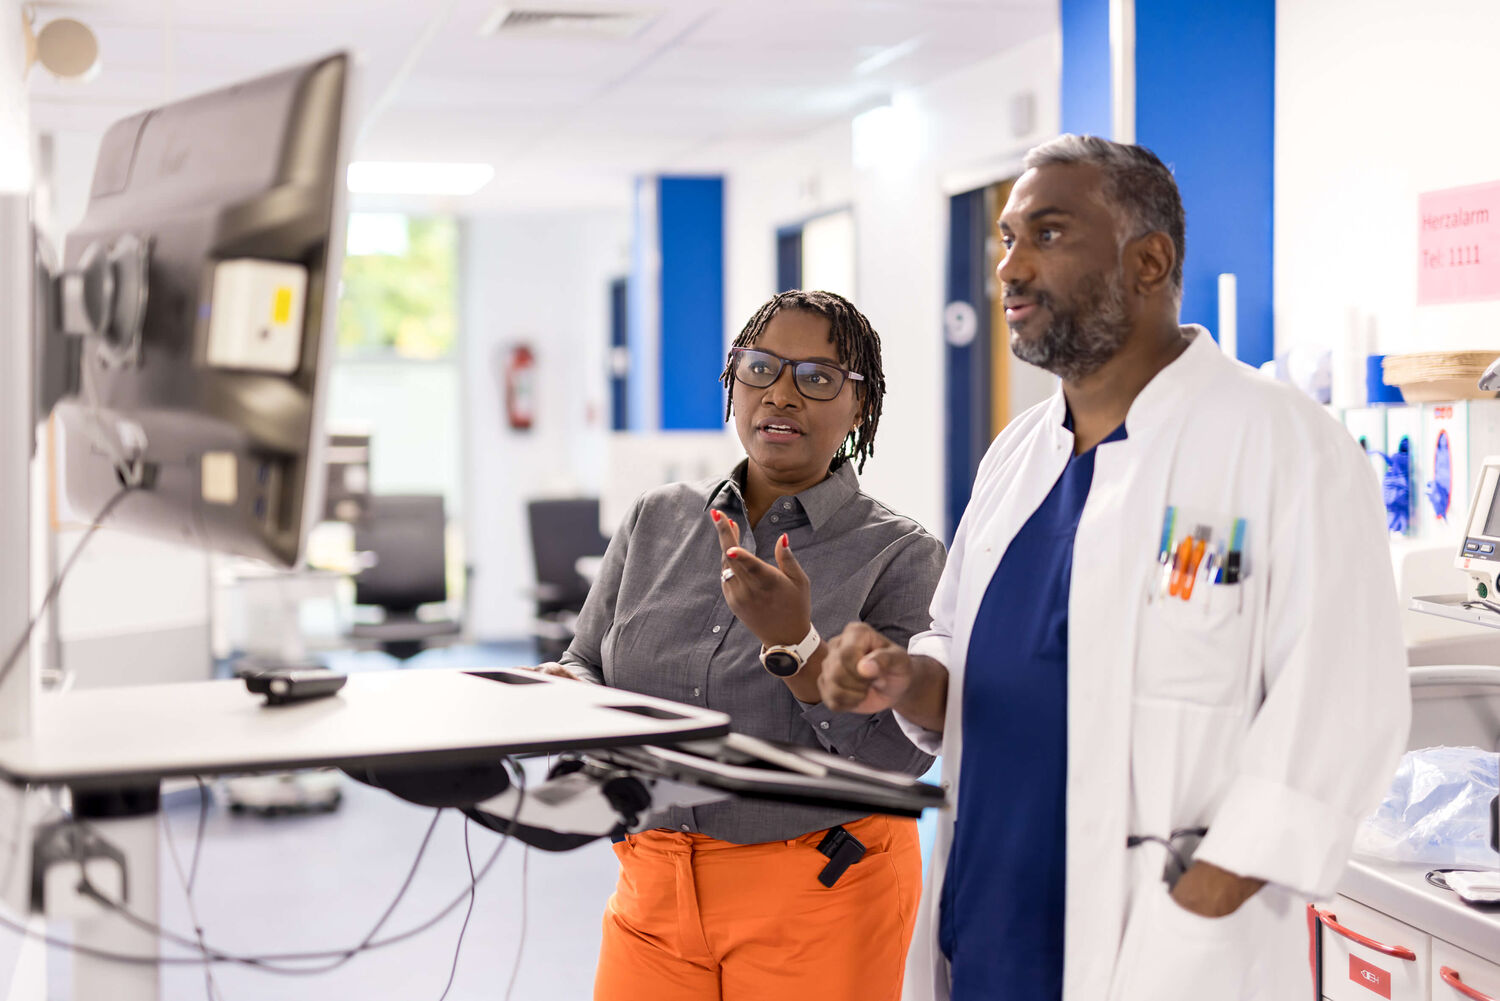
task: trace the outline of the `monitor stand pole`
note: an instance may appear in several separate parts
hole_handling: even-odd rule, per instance
[[[0,193],[0,373],[4,373],[4,385],[0,385],[0,553],[6,554],[0,561],[0,667],[23,635],[31,612],[31,468],[35,423],[33,399],[34,349],[31,304],[35,278],[33,244],[28,195]],[[36,678],[27,644],[10,672],[0,683],[0,737],[23,737],[32,734],[32,716]]]
[[[0,652],[0,668],[25,633],[31,610],[31,462],[34,438],[32,300],[36,269],[28,193],[0,192],[0,555]],[[0,738],[26,737],[32,735],[37,674],[30,655],[30,644],[24,644],[8,674],[0,682]],[[11,998],[41,998],[46,992],[45,947],[36,937],[23,942],[7,981],[0,977],[0,988]],[[35,936],[45,931],[45,920],[30,913],[29,879],[10,876],[0,890],[5,910],[24,923]],[[24,788],[8,787],[0,792],[0,829],[14,831],[28,828],[35,799]],[[30,853],[18,842],[5,851],[12,860],[29,863]],[[0,18],[10,11],[0,2]]]
[[[161,817],[159,783],[154,782],[138,787],[97,791],[72,790],[73,816],[106,841],[124,873],[120,885],[99,890],[117,896],[131,918],[89,900],[77,901],[82,915],[72,917],[74,942],[81,946],[131,956],[155,957],[160,949],[155,932],[135,922],[154,925],[160,922],[158,861]],[[78,1001],[107,998],[113,1001],[159,1001],[160,966],[155,963],[128,964],[79,952],[73,956],[71,997]],[[106,872],[113,868],[114,862],[104,859]],[[88,873],[95,873],[92,862],[85,862]]]

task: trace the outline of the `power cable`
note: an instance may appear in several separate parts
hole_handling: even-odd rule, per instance
[[[374,929],[358,947],[346,949],[238,956],[195,941],[136,915],[122,904],[103,895],[84,878],[78,889],[128,922],[167,942],[200,953],[192,957],[139,956],[86,946],[40,932],[12,920],[0,911],[0,926],[27,938],[44,942],[47,946],[125,965],[198,965],[221,962],[236,963],[279,975],[314,975],[328,972],[346,963],[357,954],[391,946],[420,935],[440,922],[455,910],[495,865],[516,827],[526,799],[525,774],[508,755],[505,763],[515,773],[520,794],[514,812],[501,833],[501,840],[490,857],[474,876],[470,885],[434,916],[414,927],[381,939],[374,938],[403,897],[425,852],[438,819],[435,815],[401,890]],[[336,959],[334,963],[312,968],[278,967],[276,963],[313,961],[322,959]]]
[[[90,540],[123,498],[135,488],[129,484],[121,487],[101,509],[43,597],[42,603],[23,631],[0,669],[0,685],[4,682],[20,659],[38,622],[58,593],[72,568]]]

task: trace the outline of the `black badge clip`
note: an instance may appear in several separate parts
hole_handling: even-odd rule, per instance
[[[818,875],[819,882],[826,887],[831,888],[850,866],[860,861],[866,853],[867,847],[840,825],[830,829],[818,848],[819,852],[829,858],[829,862]]]

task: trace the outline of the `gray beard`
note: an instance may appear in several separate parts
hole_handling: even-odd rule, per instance
[[[1011,348],[1016,357],[1072,383],[1097,371],[1117,353],[1128,336],[1129,324],[1125,308],[1122,275],[1115,273],[1091,275],[1083,282],[1070,310],[1062,311],[1047,297],[1039,296],[1051,315],[1051,323],[1035,338],[1023,339],[1013,332],[1011,336]]]

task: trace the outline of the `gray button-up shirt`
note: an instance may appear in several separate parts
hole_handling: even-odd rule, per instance
[[[803,493],[778,499],[752,532],[742,496],[743,461],[727,479],[665,485],[641,496],[611,540],[562,663],[604,684],[729,713],[736,730],[764,739],[816,747],[879,768],[921,775],[933,760],[912,745],[888,712],[871,715],[841,713],[801,702],[759,663],[760,642],[731,612],[720,588],[722,550],[708,510],[716,508],[739,523],[741,546],[774,564],[773,544],[783,532],[811,582],[812,620],[823,637],[836,636],[850,621],[864,621],[904,647],[912,635],[929,627],[929,606],[946,558],[942,544],[910,519],[897,515],[861,491],[849,463]],[[789,839],[858,818],[858,813],[747,800],[733,800],[694,808],[674,808],[654,814],[648,823],[743,844]]]

